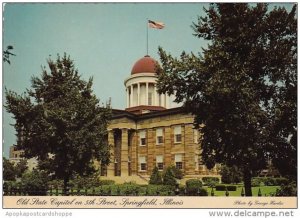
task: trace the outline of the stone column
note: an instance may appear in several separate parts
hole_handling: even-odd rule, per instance
[[[110,158],[110,162],[107,168],[107,176],[114,176],[114,164],[115,160],[114,151],[115,144],[114,139],[114,132],[113,130],[109,130],[108,133],[108,142],[110,146],[111,144],[110,154],[111,154]]]
[[[140,103],[140,83],[138,83],[137,86],[138,86],[137,89],[137,104],[139,107]]]
[[[146,82],[146,86],[145,99],[145,105],[148,105],[148,82]]]
[[[157,93],[156,84],[154,84],[154,98],[153,103],[154,101],[153,105],[155,106],[159,105],[157,103]]]
[[[130,96],[130,107],[133,107],[133,85],[131,85],[130,88],[131,91]]]
[[[130,107],[129,102],[129,89],[127,86],[126,90],[127,104],[127,108],[129,108]]]
[[[124,129],[126,128],[122,129],[122,133],[121,150],[121,176],[128,176],[128,129]]]

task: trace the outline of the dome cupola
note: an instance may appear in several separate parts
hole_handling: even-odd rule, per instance
[[[145,56],[137,61],[134,65],[131,71],[131,74],[146,73],[156,73],[156,71],[159,66],[158,62],[152,58],[148,55]]]

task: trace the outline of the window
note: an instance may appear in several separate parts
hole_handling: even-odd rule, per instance
[[[146,146],[146,131],[145,130],[141,130],[139,133],[140,141],[140,146]]]
[[[181,132],[181,126],[175,126],[174,129],[174,142],[176,143],[180,143],[182,141]]]
[[[197,144],[199,140],[198,136],[199,138],[198,129],[194,129],[193,131],[194,135],[194,143],[196,143]]]
[[[162,144],[163,142],[163,129],[162,128],[158,128],[157,130],[156,128],[156,144]]]
[[[148,105],[152,105],[152,93],[150,91],[148,94]]]
[[[158,169],[159,170],[163,170],[163,165],[164,167],[163,160],[163,155],[160,155],[156,156],[156,162]]]
[[[146,157],[144,156],[140,156],[139,159],[139,163],[140,169],[138,170],[142,171],[146,171],[147,168],[146,163]]]
[[[183,169],[182,154],[175,154],[175,166],[176,168],[181,170],[182,169]]]

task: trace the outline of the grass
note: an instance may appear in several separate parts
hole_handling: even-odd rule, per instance
[[[277,189],[281,188],[279,187],[281,186],[261,186],[259,187],[252,187],[252,195],[254,196],[258,196],[259,188],[261,191],[262,196],[271,196],[275,194]],[[236,191],[229,191],[229,196],[241,196],[242,188],[242,186],[238,186]],[[225,191],[216,191],[214,188],[214,196],[225,196]],[[209,197],[211,194],[211,188],[205,187],[203,188],[206,188],[209,194]]]

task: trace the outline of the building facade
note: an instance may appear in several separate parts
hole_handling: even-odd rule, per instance
[[[200,132],[193,127],[194,117],[190,114],[185,112],[182,107],[170,108],[170,96],[163,94],[159,94],[156,89],[157,77],[156,71],[159,66],[157,62],[149,56],[145,56],[137,61],[132,68],[131,75],[125,79],[126,95],[127,106],[125,110],[113,110],[113,116],[108,127],[108,141],[111,146],[111,163],[107,168],[101,167],[103,176],[107,176],[111,178],[118,177],[132,177],[139,176],[148,180],[154,167],[157,166],[161,172],[167,167],[172,165],[181,170],[186,178],[199,178],[205,176],[218,176],[218,167],[209,171],[201,161],[201,149],[198,141],[200,137]]]

